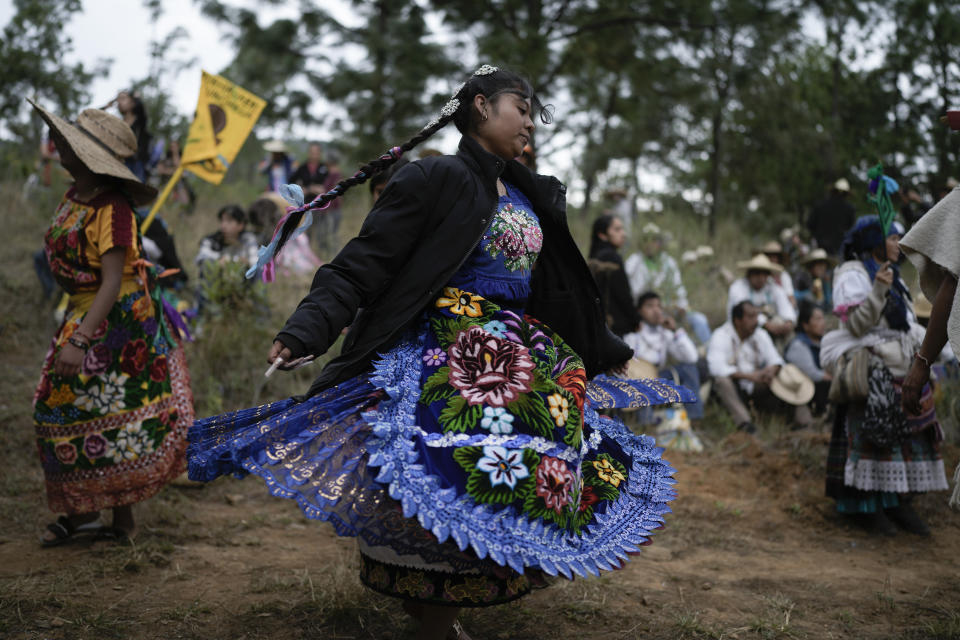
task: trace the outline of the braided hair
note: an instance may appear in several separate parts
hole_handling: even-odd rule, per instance
[[[474,130],[481,116],[473,104],[476,95],[483,95],[494,105],[501,94],[511,93],[531,101],[532,109],[538,112],[541,122],[549,125],[552,121],[552,107],[541,104],[529,82],[517,73],[504,69],[483,65],[455,91],[450,101],[444,106],[439,115],[408,140],[361,166],[357,172],[336,184],[331,190],[318,196],[312,201],[292,209],[279,221],[269,247],[261,247],[257,265],[249,270],[247,276],[252,277],[264,269],[282,249],[300,227],[302,220],[307,213],[324,208],[351,188],[390,168],[406,153],[419,145],[452,122],[461,133],[465,135]]]

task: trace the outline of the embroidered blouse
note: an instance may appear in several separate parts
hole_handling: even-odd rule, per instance
[[[57,209],[53,221],[44,238],[44,246],[53,276],[64,290],[71,294],[98,289],[102,280],[101,273],[102,255],[116,247],[127,248],[123,271],[123,280],[135,278],[133,263],[141,256],[136,240],[137,234],[135,214],[125,199],[117,193],[103,193],[87,203],[76,199],[75,189],[71,187]]]

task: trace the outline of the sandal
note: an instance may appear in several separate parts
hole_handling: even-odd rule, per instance
[[[74,525],[67,516],[60,516],[55,522],[47,525],[47,530],[54,534],[54,540],[41,539],[42,547],[47,548],[59,546],[74,541],[77,536],[85,534],[96,534],[104,527],[99,518],[93,521],[79,525]]]

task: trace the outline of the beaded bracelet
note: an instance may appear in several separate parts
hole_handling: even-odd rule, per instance
[[[89,344],[77,339],[73,336],[70,336],[67,340],[68,343],[75,347],[80,349],[85,352],[89,349]]]

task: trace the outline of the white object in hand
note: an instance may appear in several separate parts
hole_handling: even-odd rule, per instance
[[[266,371],[263,376],[267,378],[270,377],[279,366],[284,363],[284,359],[278,355],[274,361]]]

